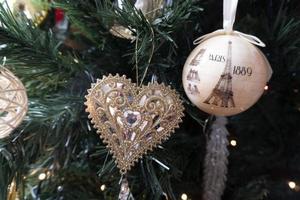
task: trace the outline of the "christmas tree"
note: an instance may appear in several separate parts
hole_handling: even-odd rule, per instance
[[[0,139],[0,200],[28,199],[69,200],[118,199],[125,190],[128,192],[123,199],[139,199],[246,200],[295,200],[300,198],[300,159],[298,150],[300,137],[300,98],[299,94],[300,80],[299,71],[300,67],[300,3],[296,0],[239,0],[234,29],[260,38],[266,44],[266,48],[260,48],[271,64],[273,71],[272,77],[259,101],[245,112],[225,118],[213,116],[201,111],[187,98],[182,83],[182,72],[186,59],[194,48],[193,41],[204,34],[210,33],[222,27],[223,1],[211,0],[146,0],[142,1],[84,0],[7,0],[0,3],[0,56],[3,65],[22,81],[28,96],[28,112],[22,123],[7,137]],[[139,159],[126,175],[121,175],[114,158],[97,132],[86,111],[86,95],[94,82],[110,74],[125,75],[138,85],[145,85],[156,82],[171,86],[179,94],[185,108],[185,115],[175,132],[165,141]],[[197,71],[192,71],[191,77],[197,78]],[[6,114],[0,106],[0,118]],[[139,119],[130,117],[130,123],[134,123]]]

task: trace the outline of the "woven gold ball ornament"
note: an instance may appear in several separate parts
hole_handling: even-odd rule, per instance
[[[195,41],[198,45],[191,53],[187,59],[183,69],[182,79],[185,92],[193,104],[203,111],[218,116],[231,116],[242,112],[246,110],[256,103],[263,93],[264,89],[272,74],[272,70],[268,61],[261,51],[255,45],[263,47],[266,45],[256,37],[232,30],[238,1],[236,0],[224,0],[224,29],[213,32],[199,38]]]
[[[163,8],[168,5],[172,1],[160,0],[136,0],[134,5],[137,9],[142,11],[146,18],[151,22],[156,19],[156,17],[160,15],[162,11]],[[126,27],[116,24],[110,29],[111,34],[124,39],[133,40],[135,39],[135,37],[130,29]],[[122,9],[122,5],[124,0],[118,0],[117,3],[118,7]]]
[[[109,75],[108,77],[104,76],[101,80],[97,80],[97,83],[92,84],[92,88],[88,90],[88,94],[86,97],[87,112],[89,112],[89,117],[103,140],[107,145],[114,158],[121,173],[124,174],[131,169],[135,162],[150,150],[150,151],[169,137],[181,121],[184,109],[181,101],[176,92],[162,84],[154,83],[150,83],[146,86],[138,87],[124,76],[115,76]]]
[[[23,85],[20,80],[16,77],[7,69],[1,66],[0,67],[0,139],[6,137],[21,123],[25,116],[28,108],[28,101],[26,91]]]
[[[29,19],[30,19],[37,25],[39,25],[44,21],[48,14],[49,9],[48,0],[8,0],[7,3],[8,4],[10,9],[16,17],[19,17],[24,16]]]

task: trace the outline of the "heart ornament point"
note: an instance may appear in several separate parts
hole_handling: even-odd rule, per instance
[[[168,138],[174,131],[182,120],[184,108],[178,94],[173,90],[163,84],[154,83],[150,83],[146,86],[138,87],[124,76],[117,75],[115,76],[109,75],[97,80],[88,91],[85,104],[87,107],[86,111],[89,113],[89,117],[103,140],[106,144],[112,154],[121,173],[124,174],[129,171],[138,159]]]

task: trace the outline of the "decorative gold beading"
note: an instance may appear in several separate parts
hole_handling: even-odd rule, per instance
[[[87,107],[86,111],[90,113],[89,117],[100,135],[113,155],[119,168],[121,173],[124,174],[131,169],[135,162],[150,150],[162,143],[162,141],[166,140],[182,120],[184,108],[180,99],[176,92],[169,87],[164,86],[164,84],[150,83],[146,86],[138,87],[124,76],[120,77],[119,75],[114,76],[110,75],[108,77],[104,76],[101,80],[97,80],[97,83],[92,84],[92,88],[88,90],[86,105]]]

